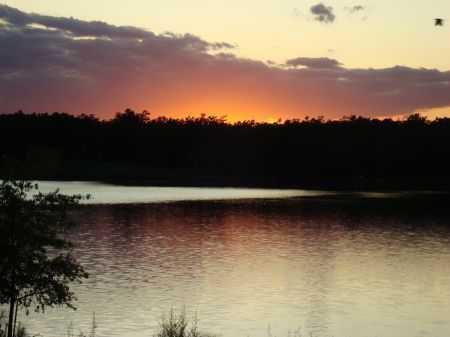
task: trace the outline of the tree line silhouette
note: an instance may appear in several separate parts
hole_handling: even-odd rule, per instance
[[[366,118],[354,115],[345,116],[338,120],[326,120],[322,117],[312,118],[280,120],[274,123],[258,122],[252,119],[228,124],[226,116],[220,117],[202,115],[178,119],[163,117],[151,118],[147,110],[137,114],[129,108],[109,120],[101,120],[93,115],[82,114],[77,117],[66,113],[38,113],[26,114],[21,111],[11,114],[0,115],[0,153],[3,165],[7,157],[23,162],[31,149],[40,148],[56,150],[63,155],[63,161],[86,160],[146,164],[186,169],[191,175],[204,176],[282,178],[290,179],[314,177],[393,179],[413,179],[440,180],[450,178],[449,162],[450,138],[450,118],[437,118],[431,121],[419,114],[415,114],[404,120]]]

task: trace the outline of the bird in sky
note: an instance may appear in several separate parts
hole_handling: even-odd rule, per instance
[[[443,26],[443,21],[445,20],[438,18],[436,18],[435,21],[435,26]]]

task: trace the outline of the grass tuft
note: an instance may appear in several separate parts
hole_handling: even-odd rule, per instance
[[[222,335],[213,333],[212,332],[199,330],[198,325],[198,319],[196,314],[192,317],[187,317],[184,306],[178,315],[174,313],[173,306],[167,316],[163,313],[162,319],[159,323],[159,329],[153,337],[218,337]]]
[[[95,312],[93,312],[92,317],[92,325],[90,329],[89,335],[88,335],[81,331],[81,328],[77,329],[80,331],[76,332],[74,330],[73,322],[70,322],[67,329],[67,337],[95,337],[95,336],[97,329],[97,322],[95,318]]]

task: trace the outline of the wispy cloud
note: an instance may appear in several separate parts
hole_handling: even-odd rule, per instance
[[[349,14],[348,15],[361,21],[366,20],[368,17],[368,13],[371,12],[372,8],[367,6],[357,5],[356,5],[352,7],[345,7],[344,10],[345,11]]]
[[[292,17],[296,19],[300,17],[301,17],[301,12],[299,10],[295,8],[296,9],[293,9],[292,13]]]
[[[325,57],[318,58],[314,58],[298,57],[300,58],[293,59],[286,61],[286,65],[295,67],[302,66],[312,69],[335,69],[340,68],[341,63],[340,63],[336,60],[327,58]]]
[[[346,10],[351,14],[362,11],[366,10],[365,9],[365,7],[360,5],[355,5],[357,6],[349,7],[345,7],[345,11]]]
[[[242,113],[234,119],[300,118],[306,115],[312,116],[323,115],[327,118],[336,118],[351,114],[370,117],[408,114],[418,110],[450,106],[450,72],[443,72],[433,69],[416,69],[400,66],[383,69],[347,69],[337,60],[324,57],[314,58],[300,57],[287,60],[283,65],[236,57],[231,44],[225,42],[211,43],[193,35],[167,33],[159,35],[138,27],[119,27],[100,22],[89,22],[73,19],[28,14],[7,6],[0,6],[0,113],[11,113],[21,109],[27,112],[42,112],[93,113],[103,118],[112,116],[115,112],[131,107],[137,111],[147,109],[155,116],[161,115],[182,117],[195,113],[225,114]]]
[[[326,6],[322,3],[318,3],[320,4],[315,5],[310,8],[310,11],[314,18],[314,20],[318,21],[322,23],[330,24],[334,22],[335,18],[335,16],[333,13],[333,8],[330,6]]]

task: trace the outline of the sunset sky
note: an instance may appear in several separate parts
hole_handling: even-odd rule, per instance
[[[450,0],[337,0],[328,2],[291,0],[226,0],[84,0],[72,1],[50,0],[11,0],[0,6],[0,113],[12,113],[21,109],[25,112],[64,112],[78,115],[82,113],[93,114],[103,119],[112,118],[116,112],[130,108],[136,111],[148,110],[153,118],[160,116],[180,118],[204,113],[217,116],[227,115],[230,122],[247,119],[262,121],[322,116],[331,119],[353,114],[368,117],[384,117],[403,118],[417,112],[429,118],[450,116]],[[446,19],[443,26],[434,26],[434,18]]]

